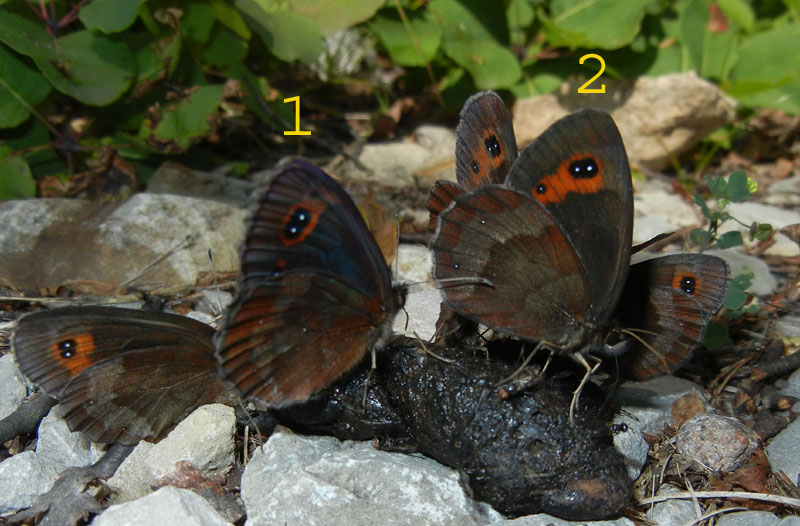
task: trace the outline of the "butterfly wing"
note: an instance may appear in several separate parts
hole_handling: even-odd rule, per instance
[[[36,312],[20,318],[11,338],[11,344],[21,371],[28,379],[58,401],[70,429],[83,432],[94,442],[134,444],[143,439],[158,440],[199,405],[215,402],[229,391],[217,377],[211,327],[183,316],[106,307],[75,307]]]
[[[727,292],[729,280],[729,269],[725,261],[717,257],[699,254],[678,254],[646,260],[631,266],[627,281],[615,315],[621,329],[640,329],[636,333],[648,345],[637,344],[621,358],[621,363],[639,379],[672,372],[688,359],[693,349],[702,343],[708,323],[720,307]]]
[[[489,185],[459,196],[440,214],[438,227],[431,244],[434,262],[434,277],[444,294],[446,302],[460,314],[500,331],[517,337],[560,344],[569,342],[569,327],[577,327],[589,310],[590,298],[585,272],[575,251],[547,210],[523,193],[498,185]]]
[[[612,118],[603,111],[586,109],[571,114],[556,122],[526,148],[511,169],[505,184],[529,195],[541,203],[560,226],[577,253],[586,271],[592,295],[592,319],[600,322],[607,320],[616,305],[628,271],[632,238],[633,205],[631,179],[627,157],[622,139]]]
[[[267,182],[264,191],[257,196],[242,248],[238,295],[228,312],[216,340],[221,365],[219,371],[238,391],[262,407],[279,407],[308,397],[354,366],[367,351],[388,335],[390,323],[402,303],[402,295],[393,290],[387,265],[351,199],[341,187],[321,170],[304,161],[293,160]]]
[[[449,181],[438,181],[431,190],[427,205],[430,214],[429,229],[431,233],[435,230],[438,214],[445,209],[456,196],[463,192],[488,184],[502,184],[518,155],[518,151],[511,117],[502,99],[494,91],[482,91],[471,96],[465,103],[461,111],[459,123],[456,129],[456,172],[457,184]]]
[[[503,183],[518,155],[512,119],[502,99],[494,91],[482,91],[471,96],[465,103],[460,115],[460,120],[456,130],[456,175],[458,183],[465,189],[470,190],[482,185]]]

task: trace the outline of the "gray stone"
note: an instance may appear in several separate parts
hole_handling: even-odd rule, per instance
[[[417,524],[435,525],[454,524],[473,525],[484,524],[503,518],[487,505],[474,503],[464,492],[458,473],[431,460],[415,456],[377,451],[370,442],[343,442],[331,437],[300,436],[278,427],[263,448],[256,451],[248,464],[242,477],[241,492],[248,514],[247,526],[282,524],[317,524],[351,526]]]
[[[147,525],[170,526],[232,526],[230,522],[225,521],[202,497],[189,490],[167,486],[137,500],[122,504],[112,505],[100,515],[93,520],[92,526],[136,526]]]
[[[800,338],[800,316],[790,313],[780,318],[775,320],[772,325],[772,330],[775,335],[787,340]],[[786,393],[800,398],[800,377],[794,383],[794,393]],[[793,375],[797,374],[797,370]]]
[[[692,523],[701,515],[700,510],[696,510],[692,501],[688,499],[672,499],[656,503],[645,512],[645,516],[652,524],[656,524],[660,526],[684,526]],[[659,496],[681,493],[684,491],[671,485],[662,485],[658,492]]]
[[[717,526],[751,526],[755,525],[762,526],[800,526],[800,517],[795,516],[787,517],[781,519],[772,513],[764,511],[745,511],[725,514],[719,517],[716,522]]]
[[[19,408],[27,395],[27,384],[24,378],[21,374],[15,362],[13,354],[8,354],[0,357],[0,386],[4,386],[0,390],[0,420],[11,414]]]
[[[771,224],[774,230],[793,224],[800,223],[800,215],[797,211],[779,208],[775,206],[748,201],[739,203],[732,203],[727,210],[732,216],[745,225],[732,221],[722,224],[719,230],[720,234],[733,230],[741,231],[746,243],[749,243],[748,239],[749,225],[754,222]],[[777,232],[773,239],[775,243],[764,251],[765,255],[792,257],[800,256],[800,246],[783,234]]]
[[[235,418],[233,408],[220,404],[212,404],[198,408],[172,430],[168,436],[156,444],[144,441],[139,443],[134,450],[120,466],[108,484],[117,494],[112,498],[116,502],[123,502],[136,499],[150,492],[150,486],[153,480],[171,471],[176,463],[183,460],[205,473],[213,473],[228,467],[234,460],[234,436]]]
[[[414,174],[426,168],[429,164],[430,152],[420,144],[409,142],[393,142],[389,143],[366,144],[358,158],[359,160],[371,173],[366,173],[356,167],[349,161],[343,164],[344,177],[350,180],[359,181],[367,181],[393,187],[409,187],[415,184]]]
[[[706,413],[701,413],[694,416],[682,424],[676,437],[676,451],[681,458],[698,464],[703,469],[719,473],[731,473],[748,460],[760,443],[758,434],[734,418]]]
[[[433,284],[430,272],[432,263],[429,250],[424,247],[413,245],[400,245],[396,261],[399,276],[398,282],[410,284],[404,311],[399,312],[395,318],[393,325],[394,332],[412,337],[416,334],[424,340],[429,340],[435,331],[435,324],[438,319],[441,301],[441,295],[439,291]]]
[[[178,196],[140,193],[121,203],[103,204],[63,199],[37,199],[0,202],[0,222],[5,226],[0,233],[0,275],[7,276],[11,286],[22,289],[54,288],[66,284],[79,285],[104,291],[101,295],[114,295],[122,285],[163,292],[183,290],[193,286],[199,273],[209,270],[207,251],[213,248],[215,265],[218,271],[238,269],[238,245],[243,233],[244,210],[217,202]],[[192,236],[192,241],[187,243],[187,236]]]
[[[717,256],[726,260],[730,267],[730,275],[732,278],[742,273],[747,269],[753,273],[753,280],[750,286],[748,287],[747,292],[758,296],[766,296],[772,294],[777,287],[777,281],[770,271],[768,266],[763,259],[743,253],[733,249],[726,250],[709,250],[704,253]]]
[[[654,434],[661,432],[665,426],[672,424],[672,406],[675,401],[685,395],[694,392],[703,400],[707,411],[712,410],[703,397],[701,388],[689,381],[681,378],[670,376],[660,376],[639,382],[624,382],[617,391],[617,401],[622,407],[623,412],[629,412],[643,433]]]
[[[697,207],[678,196],[666,182],[656,179],[649,179],[645,181],[634,181],[634,225],[633,238],[635,243],[645,242],[662,233],[676,231],[689,226],[701,224]]]
[[[58,411],[56,407],[40,422],[36,451],[21,452],[0,463],[0,498],[0,513],[17,510],[30,507],[36,497],[46,492],[51,488],[57,477],[65,468],[76,466],[88,466],[97,460],[98,455],[94,453],[88,441],[79,433],[70,432],[65,422],[57,415]]]
[[[800,369],[796,369],[790,376],[787,380],[785,386],[781,390],[782,395],[797,397],[795,398],[800,398]]]
[[[492,526],[635,526],[632,521],[626,518],[620,518],[615,520],[595,521],[588,522],[584,521],[574,522],[544,514],[538,514],[536,515],[531,515],[499,522],[493,522]]]
[[[528,99],[519,99],[514,106],[513,114],[517,141],[523,145],[538,136],[554,121],[575,110],[586,107],[593,107],[609,111],[618,125],[630,159],[634,164],[653,170],[659,170],[670,166],[672,160],[698,144],[713,130],[734,120],[736,102],[722,92],[719,87],[699,77],[692,72],[650,77],[642,77],[632,81],[620,81],[604,78],[607,94],[578,94],[577,89],[583,81],[565,83],[560,92]]]
[[[771,466],[774,472],[783,471],[793,483],[797,484],[800,479],[800,455],[797,454],[800,449],[800,419],[797,419],[771,439],[765,450]]]
[[[615,446],[625,459],[629,477],[633,480],[637,480],[647,459],[650,447],[644,438],[640,424],[637,419],[627,414],[622,413],[615,416],[613,424],[625,424],[628,428],[623,431],[621,430],[614,433],[614,442]]]
[[[246,207],[249,195],[253,190],[255,186],[251,181],[229,177],[222,173],[213,173],[197,171],[176,163],[167,162],[159,166],[147,184],[147,191],[156,194],[170,194],[218,201],[238,207]]]

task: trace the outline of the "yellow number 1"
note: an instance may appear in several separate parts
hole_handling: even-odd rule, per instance
[[[600,61],[600,69],[595,76],[590,79],[580,87],[578,89],[578,94],[587,93],[605,93],[605,84],[601,84],[600,88],[587,88],[587,86],[594,82],[597,78],[601,76],[605,69],[605,64],[604,60],[600,55],[594,54],[586,54],[579,59],[579,64],[583,64],[588,59],[594,59]]]
[[[311,131],[300,131],[300,97],[296,95],[295,97],[287,98],[282,101],[285,103],[296,102],[295,121],[295,131],[284,131],[284,135],[311,135]]]

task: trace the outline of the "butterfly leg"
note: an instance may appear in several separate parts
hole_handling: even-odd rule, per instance
[[[510,382],[515,378],[524,370],[525,370],[537,352],[542,348],[548,345],[544,342],[539,342],[536,346],[525,359],[521,365],[510,375],[500,381],[498,385],[504,384]],[[552,350],[551,353],[547,360],[545,365],[541,372],[543,374],[550,362],[552,355]]]
[[[577,362],[586,368],[586,372],[576,390],[574,391],[569,410],[569,416],[570,424],[574,427],[574,416],[582,390],[593,373],[599,368],[602,363],[601,359],[595,358],[597,362],[592,368],[583,355],[579,353],[573,353],[569,356]]]

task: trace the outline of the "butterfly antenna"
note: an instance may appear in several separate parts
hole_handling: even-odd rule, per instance
[[[638,341],[641,345],[654,354],[664,367],[664,371],[669,372],[669,366],[664,356],[660,353],[642,337],[638,333],[653,336],[657,335],[655,332],[642,329],[635,329],[632,328],[628,329],[623,329],[619,331],[627,335]]]
[[[214,264],[213,263],[213,255],[212,250],[210,247],[208,250],[208,257],[213,286],[215,287],[217,293],[218,309],[218,313],[221,315],[224,309],[222,302],[221,294],[219,286],[217,281]]]
[[[123,289],[128,288],[128,287],[163,261],[177,252],[194,244],[196,240],[196,236],[192,234],[185,236],[184,240],[179,243],[171,249],[154,260],[136,275],[126,281],[119,286]]]

